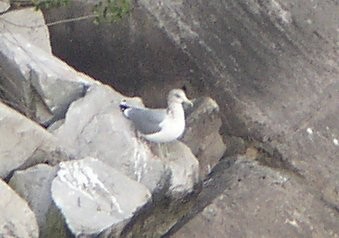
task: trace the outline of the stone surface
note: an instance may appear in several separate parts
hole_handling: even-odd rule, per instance
[[[20,167],[26,167],[31,164],[35,164],[43,162],[55,163],[60,159],[67,159],[67,155],[63,156],[62,151],[58,146],[56,140],[53,135],[49,133],[43,128],[14,110],[5,105],[0,103],[0,177],[3,178],[7,177],[12,171]]]
[[[199,161],[200,167],[200,175],[205,178],[219,161],[222,157],[226,149],[226,147],[219,133],[219,130],[222,124],[219,113],[219,107],[213,99],[205,97],[206,98],[199,98],[194,101],[194,108],[190,109],[193,110],[188,114],[186,119],[187,123],[186,129],[182,140],[192,151]]]
[[[14,34],[19,34],[32,44],[42,49],[47,53],[52,53],[49,36],[48,28],[45,24],[45,21],[41,11],[38,11],[33,8],[25,8],[23,9],[10,11],[0,16],[1,21],[0,22],[0,32],[6,32]]]
[[[163,160],[165,161],[171,172],[171,179],[168,194],[170,196],[177,199],[187,196],[187,194],[193,192],[194,186],[198,184],[200,180],[199,167],[199,162],[188,147],[184,144],[176,141],[176,142],[167,143],[161,146],[165,148],[164,157]]]
[[[28,40],[17,33],[2,32],[0,39],[0,55],[1,69],[0,74],[1,78],[1,95],[5,102],[29,117],[44,125],[48,125],[56,120],[63,118],[68,107],[71,102],[83,96],[88,86],[94,82],[89,77],[77,72],[62,61],[29,42]]]
[[[39,237],[39,230],[34,213],[30,209],[26,202],[15,193],[5,182],[0,179],[0,192],[1,196],[0,203],[0,237],[4,237],[9,238],[13,237],[31,238],[35,238]]]
[[[10,4],[9,0],[2,0],[0,3],[0,13],[2,13],[6,11],[10,8]]]
[[[64,217],[69,230],[76,236],[96,236],[101,234],[101,237],[107,237],[118,236],[121,232],[123,228],[137,213],[140,208],[151,201],[151,194],[145,186],[129,178],[117,170],[96,159],[90,157],[81,160],[61,162],[57,177],[53,180],[51,189],[53,201],[60,210]]]
[[[57,171],[55,167],[52,167],[45,164],[39,164],[24,170],[15,172],[9,182],[9,185],[23,198],[27,201],[30,207],[34,213],[38,224],[39,225],[40,237],[47,237],[45,231],[46,227],[47,213],[50,207],[52,202],[51,193],[51,187],[52,181],[56,175]]]
[[[202,193],[201,196],[210,196],[211,187],[216,194],[220,183],[226,183],[223,192],[215,197],[210,204],[203,209],[203,211],[196,216],[174,234],[170,237],[176,238],[187,237],[338,237],[339,233],[339,229],[338,224],[339,216],[338,212],[327,206],[318,194],[313,192],[312,189],[305,187],[304,180],[293,176],[293,174],[282,171],[277,172],[264,166],[259,165],[257,162],[239,157],[235,164],[230,168],[220,177],[216,177],[215,181],[211,181],[208,190]]]
[[[118,106],[123,97],[118,93],[106,86],[101,85],[91,87],[85,97],[73,103],[67,113],[64,124],[54,131],[54,135],[59,138],[61,143],[71,151],[76,158],[81,158],[87,156],[92,156],[119,170],[135,180],[142,183],[153,192],[161,191],[168,182],[170,175],[164,162],[152,154],[145,142],[140,139],[136,138],[135,132],[130,122],[122,114]]]

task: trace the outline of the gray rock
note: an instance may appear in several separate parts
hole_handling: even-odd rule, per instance
[[[43,128],[34,122],[28,119],[19,113],[5,105],[0,103],[0,177],[3,178],[7,177],[12,171],[18,168],[23,168],[35,164],[43,162],[56,163],[60,160],[68,159],[67,155],[61,155],[63,154],[62,150],[58,147],[57,142],[53,135],[49,133]]]
[[[166,163],[169,168],[171,172],[171,177],[170,184],[169,188],[167,192],[169,196],[178,199],[182,198],[189,194],[193,192],[194,186],[200,182],[199,163],[196,157],[192,153],[190,149],[184,144],[178,141],[167,143],[161,145],[156,152],[154,148],[153,150],[158,155],[164,156],[164,158],[159,157]],[[158,150],[161,149],[161,152]]]
[[[315,193],[310,189],[306,187],[303,180],[283,171],[277,172],[269,168],[260,165],[256,162],[239,157],[233,166],[229,169],[219,178],[211,182],[211,187],[218,187],[218,184],[227,181],[226,189],[219,195],[197,215],[171,237],[175,238],[188,237],[299,237],[338,237],[339,233],[338,221],[339,217],[338,213],[331,208],[324,205],[323,200]],[[209,196],[210,190],[202,193],[202,196]]]
[[[15,10],[10,11],[5,14],[1,15],[0,28],[0,32],[9,32],[13,34],[19,34],[32,44],[42,49],[47,53],[52,54],[50,43],[49,33],[48,28],[45,24],[45,21],[41,11],[38,11],[33,8],[26,8]],[[3,1],[0,2],[3,3]]]
[[[143,206],[151,201],[151,194],[145,186],[129,178],[117,170],[98,160],[93,158],[86,158],[81,160],[62,162],[57,176],[52,183],[52,198],[56,205],[60,210],[64,217],[69,230],[76,236],[95,236],[101,234],[101,237],[107,237],[118,236],[124,227],[138,211]]]
[[[27,201],[30,207],[35,214],[37,222],[39,227],[40,233],[40,237],[47,237],[45,232],[46,226],[47,213],[50,207],[52,202],[51,193],[51,187],[52,181],[56,175],[57,171],[55,167],[52,167],[45,164],[39,164],[35,166],[22,171],[16,171],[13,175],[8,184],[23,198]]]
[[[188,113],[186,121],[187,121],[187,124],[184,136],[182,140],[192,151],[199,161],[200,167],[200,175],[204,177],[209,174],[211,170],[219,161],[222,157],[226,149],[226,147],[219,133],[220,128],[222,123],[219,113],[219,107],[213,99],[205,97],[194,100],[194,108],[191,109],[191,113]]]
[[[72,104],[67,113],[64,124],[54,131],[54,135],[60,139],[60,143],[69,149],[77,159],[87,156],[95,157],[116,169],[124,173],[133,179],[144,184],[152,193],[161,190],[169,180],[170,176],[164,162],[160,160],[152,154],[147,145],[141,140],[136,138],[134,130],[129,121],[123,117],[118,105],[123,97],[118,93],[107,86],[100,85],[91,87],[85,97],[80,99]]]
[[[0,237],[4,237],[8,238],[12,237],[29,238],[39,238],[39,230],[34,213],[30,209],[26,202],[20,197],[4,182],[0,178],[0,192],[1,196],[0,203]]]
[[[2,13],[6,11],[10,8],[10,1],[8,0],[2,0],[0,3],[0,13]]]
[[[24,114],[42,124],[48,125],[56,120],[63,118],[68,107],[71,102],[83,96],[88,85],[95,83],[89,77],[77,72],[62,61],[29,42],[27,39],[16,33],[10,33],[6,32],[1,34],[0,39],[0,59],[2,71],[1,74],[1,93],[6,102]]]

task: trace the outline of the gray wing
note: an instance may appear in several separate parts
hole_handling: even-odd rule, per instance
[[[166,110],[164,109],[157,109],[137,108],[128,108],[125,113],[125,114],[134,124],[137,130],[144,134],[150,134],[158,132],[162,129],[161,128],[159,124],[165,119],[166,115]]]

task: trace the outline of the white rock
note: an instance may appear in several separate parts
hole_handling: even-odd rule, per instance
[[[0,192],[1,196],[0,203],[0,237],[8,238],[12,237],[29,238],[34,238],[39,236],[39,230],[37,224],[34,213],[30,209],[26,201],[25,201],[20,197],[4,182],[0,178]]]
[[[55,144],[55,138],[43,128],[14,110],[5,105],[0,103],[0,178],[6,177],[11,171],[19,167],[25,163],[39,150],[53,151],[53,148]],[[41,160],[46,158],[40,158]]]
[[[55,203],[65,218],[67,225],[75,236],[81,235],[97,235],[108,230],[113,235],[120,233],[123,227],[143,205],[151,201],[151,194],[147,188],[141,184],[129,178],[115,169],[94,158],[86,158],[81,160],[62,162],[57,176],[52,183],[52,196]]]
[[[171,171],[171,180],[170,187],[168,193],[171,196],[178,199],[188,194],[193,191],[194,186],[198,183],[200,179],[199,172],[199,162],[192,153],[190,149],[184,144],[180,142],[173,142],[166,144],[168,152],[169,153],[165,159],[167,160],[167,163]]]
[[[45,237],[47,236],[43,233],[46,228],[47,213],[50,206],[52,202],[51,193],[51,184],[56,174],[56,168],[49,166],[45,164],[39,164],[22,171],[16,171],[10,180],[9,185],[23,198],[27,201],[30,207],[35,214],[39,227],[41,237]]]
[[[9,0],[1,0],[0,3],[0,13],[7,11],[10,7],[10,3]]]
[[[46,53],[52,54],[52,49],[51,51],[49,32],[48,28],[45,24],[44,16],[41,11],[38,11],[33,8],[26,8],[15,10],[10,11],[5,14],[1,15],[0,28],[0,32],[9,32],[21,35],[27,39],[27,45],[29,48],[28,44],[32,44],[43,49]],[[1,4],[5,4],[4,0],[0,0],[0,7],[1,9]]]

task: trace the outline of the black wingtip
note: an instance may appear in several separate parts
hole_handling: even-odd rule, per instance
[[[129,108],[129,107],[124,99],[122,102],[121,100],[121,103],[119,105],[121,111],[123,112],[127,109]]]

